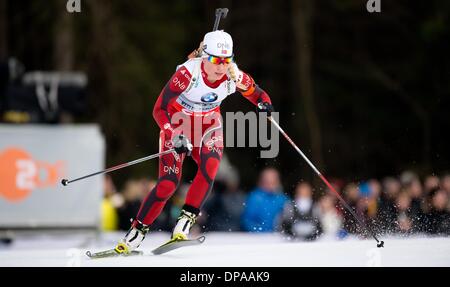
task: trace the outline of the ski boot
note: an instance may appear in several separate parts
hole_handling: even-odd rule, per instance
[[[202,244],[205,240],[205,236],[201,236],[197,238],[193,239],[189,239],[189,233],[191,228],[195,223],[200,210],[188,206],[184,206],[181,212],[174,229],[170,240],[153,250],[152,251],[153,254],[158,255],[163,254],[176,249],[183,247]]]
[[[195,224],[197,216],[196,214],[185,210],[186,209],[182,209],[179,217],[173,231],[171,240],[188,240],[188,237],[191,227]]]
[[[149,226],[142,223],[138,221],[136,221],[129,230],[125,236],[117,245],[114,250],[119,254],[130,254],[134,250],[139,247],[149,230]]]

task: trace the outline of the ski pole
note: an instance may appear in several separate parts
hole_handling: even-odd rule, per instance
[[[296,150],[310,166],[321,179],[328,187],[332,191],[333,191],[343,205],[351,214],[358,222],[361,226],[365,228],[377,242],[377,248],[384,247],[384,241],[380,241],[376,236],[372,230],[370,230],[368,226],[356,215],[352,209],[328,181],[319,171],[305,155],[292,140],[286,133],[270,115],[268,118],[274,125],[279,131]]]
[[[109,168],[102,171],[100,171],[80,177],[72,180],[64,179],[61,180],[62,185],[66,186],[70,183],[84,179],[97,175],[107,173],[133,165],[164,155],[168,154],[175,151],[175,149],[169,149],[169,150],[158,153],[145,157],[128,162],[117,165]]]

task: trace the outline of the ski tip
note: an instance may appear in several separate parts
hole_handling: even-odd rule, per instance
[[[160,255],[169,251],[171,250],[165,250],[167,249],[163,248],[165,246],[160,246],[156,248],[151,251],[152,254],[155,255]]]
[[[157,249],[155,249],[150,252],[154,255],[159,255],[163,253],[161,252]]]

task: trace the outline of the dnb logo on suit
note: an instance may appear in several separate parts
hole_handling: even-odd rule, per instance
[[[213,101],[217,100],[218,96],[216,93],[212,92],[211,92],[207,94],[206,94],[201,97],[201,101],[204,102],[215,102]]]

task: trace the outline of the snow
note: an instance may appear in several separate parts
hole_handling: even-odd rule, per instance
[[[323,239],[315,242],[291,242],[284,239],[278,234],[266,234],[230,233],[207,233],[205,243],[199,246],[184,247],[162,255],[152,255],[150,251],[166,241],[170,235],[166,233],[155,233],[149,234],[140,249],[144,251],[144,255],[140,256],[98,259],[92,260],[85,256],[86,250],[99,251],[113,247],[118,239],[122,237],[124,233],[106,233],[96,236],[85,234],[70,234],[62,235],[40,234],[19,236],[9,245],[0,245],[0,266],[120,266],[159,267],[270,267],[335,266],[450,266],[450,238],[439,237],[435,238],[420,236],[407,238],[391,237],[383,237],[385,248],[377,248],[375,240],[361,240],[356,238],[341,240],[327,240]]]

